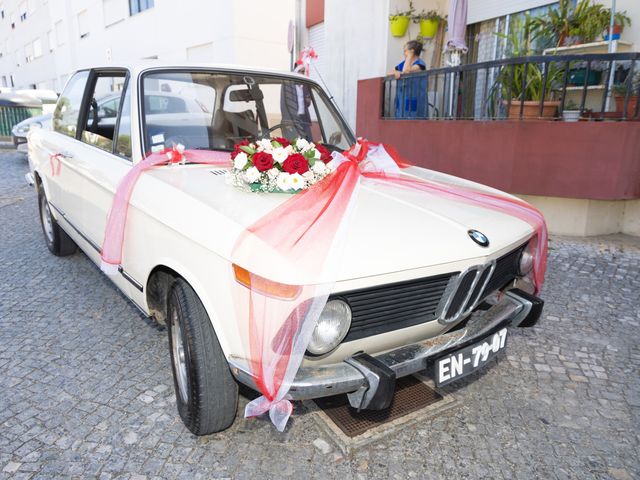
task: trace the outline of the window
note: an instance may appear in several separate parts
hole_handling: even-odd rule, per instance
[[[57,45],[61,47],[64,43],[64,35],[63,22],[64,21],[60,20],[55,24],[55,34],[57,41]]]
[[[53,52],[55,48],[55,41],[54,32],[51,30],[50,29],[47,33],[47,37],[49,52]]]
[[[26,20],[27,16],[27,4],[26,0],[23,0],[19,5],[19,14],[20,20],[21,22]]]
[[[148,9],[154,7],[154,0],[129,0],[130,15],[134,15]]]
[[[68,83],[64,91],[59,98],[54,111],[52,121],[54,130],[65,135],[72,137],[76,136],[80,111],[84,92],[89,73],[88,71],[83,71],[75,74]]]
[[[82,12],[78,13],[77,17],[78,27],[79,34],[81,39],[86,38],[89,34],[89,29],[88,14],[87,10],[83,10]]]
[[[131,159],[132,153],[132,149],[131,140],[132,136],[131,131],[131,88],[127,87],[126,93],[123,101],[122,110],[118,126],[118,130],[115,151],[117,155]]]
[[[33,61],[34,57],[33,51],[33,47],[32,43],[30,43],[25,46],[25,59],[26,63],[29,63]]]
[[[92,145],[109,152],[113,151],[115,132],[125,78],[125,73],[98,75],[89,102],[89,109],[86,121],[82,131],[81,140],[85,143]]]
[[[105,28],[115,24],[119,22],[125,18],[127,14],[126,7],[126,3],[121,0],[103,0],[103,16]]]
[[[147,73],[143,78],[144,151],[158,151],[173,144],[180,143],[191,149],[230,150],[241,140],[252,140],[266,136],[304,139],[323,142],[332,150],[345,150],[353,141],[352,135],[346,128],[339,115],[323,93],[311,83],[267,75],[229,74],[193,71],[170,73]]]
[[[33,41],[33,52],[34,58],[38,58],[43,55],[42,54],[42,49],[41,42],[40,38],[37,38],[37,39]]]

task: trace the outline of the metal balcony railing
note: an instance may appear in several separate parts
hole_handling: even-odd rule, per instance
[[[435,69],[403,75],[398,80],[392,75],[384,78],[383,118],[392,119],[502,120],[557,119],[574,120],[640,120],[640,52],[627,53],[530,56]]]

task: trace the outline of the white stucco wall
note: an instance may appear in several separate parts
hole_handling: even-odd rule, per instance
[[[289,54],[287,50],[287,23],[295,17],[295,0],[233,0],[192,0],[179,2],[175,0],[155,0],[154,7],[130,17],[127,0],[29,0],[36,6],[34,14],[11,30],[8,20],[0,21],[0,49],[5,41],[10,44],[9,51],[13,54],[0,57],[0,79],[3,74],[13,74],[17,88],[48,81],[48,88],[59,90],[70,72],[80,67],[156,57],[162,60],[180,62],[188,59],[187,52],[197,61],[213,63],[230,63],[261,66],[285,70],[289,69]],[[43,45],[43,56],[26,65],[16,66],[13,52],[39,36]],[[61,20],[65,45],[56,46],[53,52],[49,53],[47,34]],[[77,14],[85,10],[89,35],[80,39]],[[19,0],[2,0],[7,16],[18,8]]]

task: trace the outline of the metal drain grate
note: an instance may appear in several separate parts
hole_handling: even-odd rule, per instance
[[[403,416],[440,401],[443,397],[438,393],[413,376],[407,376],[396,381],[396,388],[391,406],[385,410],[364,410],[359,413],[350,406],[346,395],[341,395],[318,399],[314,401],[324,412],[340,429],[346,435],[353,438],[364,433],[373,428],[383,424],[391,422]]]

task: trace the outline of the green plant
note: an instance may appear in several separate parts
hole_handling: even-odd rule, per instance
[[[534,36],[550,37],[555,39],[557,48],[571,42],[571,38],[584,42],[594,41],[609,25],[610,21],[611,10],[598,3],[594,3],[590,0],[580,0],[574,7],[571,0],[560,0],[558,8],[550,9],[547,14],[536,18],[531,21],[531,29]],[[630,18],[623,12],[619,12],[614,15],[615,23],[623,26],[631,24]]]
[[[623,82],[619,84],[614,85],[613,88],[614,93],[618,96],[626,96],[628,91],[629,96],[638,96],[640,89],[640,72],[636,72],[633,77],[629,77]]]
[[[509,98],[527,101],[539,101],[543,99],[543,90],[545,100],[552,98],[554,86],[558,83],[564,71],[559,68],[555,62],[548,62],[546,76],[545,75],[544,67],[536,63],[521,63],[505,65],[500,71],[497,77],[495,86],[501,88],[502,98]],[[509,35],[497,34],[507,40],[507,55],[513,57],[525,57],[532,54],[531,44],[532,40],[532,19],[527,15],[521,29],[518,21]]]
[[[439,23],[445,20],[447,16],[443,16],[435,10],[431,10],[427,11],[423,10],[421,12],[416,14],[412,16],[413,23],[419,23],[423,20],[431,20]]]
[[[572,100],[568,100],[565,104],[564,107],[564,111],[574,111],[579,110],[579,106],[576,102]]]
[[[394,20],[398,17],[409,17],[411,18],[415,12],[415,8],[413,4],[413,0],[409,0],[409,9],[405,11],[399,11],[397,7],[395,12],[394,14],[390,14],[389,16],[389,20]]]

